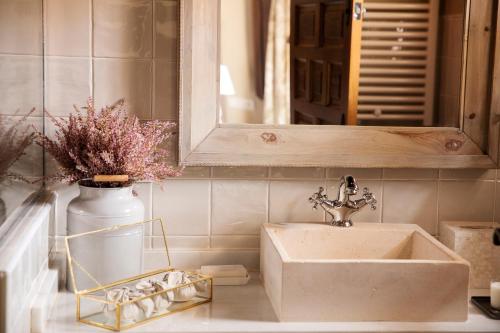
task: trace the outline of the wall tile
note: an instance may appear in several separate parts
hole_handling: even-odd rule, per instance
[[[47,55],[88,57],[90,54],[90,30],[91,24],[90,20],[91,0],[45,0],[45,48]]]
[[[121,98],[125,98],[130,111],[136,115],[141,119],[151,119],[151,83],[152,79],[151,66],[151,61],[147,60],[138,60],[108,59],[100,58],[94,60],[94,93],[96,101],[96,105],[100,106],[112,104]]]
[[[473,179],[492,180],[496,179],[496,169],[440,169],[440,179],[446,179],[450,180],[455,179]]]
[[[94,2],[94,25],[93,29],[94,37],[94,56],[99,57],[140,58],[147,58],[152,57],[152,2],[148,0],[100,0]]]
[[[155,184],[153,187],[153,218],[162,218],[166,225],[167,235],[172,236],[201,236],[209,234],[210,200],[210,181],[206,180],[168,180],[162,185]],[[157,230],[153,230],[155,235],[161,235]]]
[[[33,115],[42,116],[43,87],[42,85],[43,65],[42,56],[0,55],[0,73],[3,73],[0,77],[0,99],[2,102],[0,106],[0,114],[5,115],[26,115],[34,106],[37,110]]]
[[[263,181],[254,181],[224,180],[218,181],[214,180],[212,183],[212,216],[211,220],[212,230],[212,235],[224,235],[228,234],[235,235],[241,234],[246,235],[258,235],[259,233],[261,224],[267,222],[268,183]]]
[[[313,179],[318,178],[320,179],[325,177],[325,168],[318,168],[310,167],[300,168],[282,167],[280,168],[271,168],[271,178],[284,178],[307,179]]]
[[[438,183],[434,181],[384,181],[383,218],[384,223],[408,223],[417,224],[433,235],[437,233],[438,219],[437,203],[438,189]]]
[[[153,218],[152,215],[152,183],[146,182],[137,182],[139,183],[135,183],[133,189],[134,191],[142,202],[144,206],[145,210],[145,215],[144,219],[146,220],[150,220]]]
[[[166,60],[160,59],[154,59],[154,96],[153,119],[176,120],[178,119],[178,93],[177,70],[177,63]]]
[[[209,178],[210,176],[210,167],[185,167],[180,178]]]
[[[155,32],[154,36],[155,42],[154,46],[155,48],[155,58],[163,58],[175,61],[177,59],[178,43],[178,14],[177,1],[154,0],[155,10]]]
[[[495,222],[500,223],[500,182],[497,181],[495,185],[496,185],[495,194],[495,199],[494,204],[495,208],[494,219]]]
[[[90,61],[88,58],[66,57],[46,57],[46,74],[45,82],[46,108],[53,116],[67,116],[74,111],[73,105],[80,107],[85,105],[86,101],[91,94],[90,69]]]
[[[328,168],[327,171],[327,178],[332,179],[338,179],[345,175],[351,175],[358,179],[382,179],[382,169],[372,168],[368,169],[362,168]]]
[[[221,178],[252,179],[267,178],[268,172],[268,167],[212,167],[213,173],[213,178]]]
[[[0,53],[34,55],[42,55],[42,42],[43,38],[42,33],[42,1],[24,0],[19,0],[15,1],[0,1]]]
[[[416,180],[437,179],[439,175],[439,169],[425,169],[403,168],[396,169],[383,169],[383,179],[402,180]]]
[[[260,236],[236,236],[232,235],[230,236],[211,236],[211,248],[222,249],[260,249]]]
[[[167,155],[166,161],[169,165],[176,166],[178,166],[179,149],[178,133],[177,135],[178,131],[177,129],[172,129],[172,136],[167,141],[162,143],[160,147],[168,152],[168,157]],[[195,178],[201,178],[199,177],[192,177]],[[185,178],[191,178],[189,176]],[[189,171],[186,173],[189,174]]]
[[[439,221],[451,221],[455,220],[470,221],[492,221],[493,217],[494,203],[492,199],[494,195],[495,182],[491,181],[441,181],[439,185],[439,194],[438,198],[439,212]]]
[[[208,236],[173,236],[171,237],[167,236],[167,241],[169,250],[184,249],[208,249],[210,241]],[[164,242],[163,237],[155,236],[153,239],[153,248],[160,249],[164,248]]]
[[[378,223],[382,222],[383,191],[383,186],[381,181],[371,180],[364,180],[362,181],[358,181],[358,183],[360,190],[359,194],[355,197],[356,199],[361,197],[361,194],[364,187],[368,187],[370,191],[374,194],[377,201],[376,209],[372,211],[371,206],[366,206],[359,211],[353,216],[352,220],[354,223],[359,222],[373,222]],[[338,192],[339,185],[339,181],[328,181],[326,189],[330,200],[336,199]],[[331,218],[327,213],[326,216],[326,221],[330,222]]]
[[[259,251],[255,249],[236,249],[232,250],[228,249],[216,250],[201,250],[195,251],[187,249],[188,250],[180,250],[170,251],[170,255],[172,262],[176,268],[188,270],[198,269],[203,265],[228,265],[241,264],[251,271],[258,271],[259,267]],[[145,264],[146,268],[151,267],[159,267],[164,261],[164,255],[161,253],[156,253],[147,254]]]
[[[54,184],[49,186],[49,190],[55,191],[57,195],[56,207],[55,208],[56,232],[56,236],[63,236],[67,235],[67,209],[68,205],[71,200],[79,195],[79,189],[77,184],[69,186],[65,184]]]
[[[269,222],[273,223],[290,222],[313,222],[324,221],[324,214],[321,209],[313,210],[312,205],[307,199],[321,186],[325,187],[325,183],[320,181],[270,181],[270,203]]]

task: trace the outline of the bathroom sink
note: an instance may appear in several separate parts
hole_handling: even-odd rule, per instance
[[[299,223],[293,224],[264,224],[261,229],[261,275],[267,294],[280,321],[467,321],[468,301],[469,264],[439,242],[417,225],[409,224],[395,224],[357,223],[351,228],[333,227],[327,224]]]

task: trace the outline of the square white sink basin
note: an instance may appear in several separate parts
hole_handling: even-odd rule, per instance
[[[261,275],[267,294],[280,321],[463,321],[467,320],[468,303],[469,264],[415,224],[391,224],[357,223],[351,228],[333,227],[325,224],[302,223],[298,224],[264,224],[261,229]]]

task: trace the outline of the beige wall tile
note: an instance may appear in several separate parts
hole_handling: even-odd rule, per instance
[[[94,2],[94,25],[93,29],[94,37],[94,55],[97,57],[141,58],[147,58],[152,57],[152,2],[148,0],[99,0]]]
[[[494,204],[495,208],[494,219],[495,222],[500,223],[500,182],[497,181],[496,183],[495,198]]]
[[[130,112],[135,114],[141,119],[151,119],[151,83],[152,79],[151,66],[151,61],[147,60],[132,60],[98,58],[94,60],[94,94],[97,106],[109,105],[124,97]]]
[[[315,222],[324,221],[324,214],[321,209],[313,210],[312,205],[307,199],[321,186],[325,187],[325,183],[321,181],[270,181],[270,203],[269,222],[273,223],[290,222]]]
[[[12,183],[3,181],[5,182],[0,182],[0,191],[1,195],[0,206],[0,218],[3,224],[5,218],[9,218],[11,213],[18,209],[28,196],[38,190],[40,186],[35,184],[30,184],[18,182],[13,190]]]
[[[0,77],[0,99],[2,102],[0,106],[0,114],[7,115],[26,115],[34,106],[38,111],[32,115],[42,116],[43,86],[42,80],[43,74],[43,64],[41,56],[27,56],[5,55],[0,55],[0,73],[3,73]]]
[[[90,18],[91,4],[91,0],[45,0],[45,46],[46,54],[50,56],[71,56],[86,57],[90,56],[90,31],[91,23]]]
[[[211,248],[222,249],[259,249],[260,245],[260,236],[236,236],[233,235],[229,236],[211,236]]]
[[[185,167],[180,178],[209,178],[210,176],[210,167]]]
[[[439,221],[492,221],[493,217],[494,203],[493,199],[494,195],[495,182],[491,181],[441,181],[439,185],[439,195],[438,199],[439,211]]]
[[[438,181],[384,181],[383,215],[382,218],[384,223],[406,223],[417,224],[432,234],[436,234],[438,225],[437,207],[438,185]]]
[[[251,271],[258,271],[259,267],[259,251],[255,249],[220,249],[199,251],[185,250],[178,249],[170,252],[170,257],[176,268],[188,270],[198,269],[203,265],[228,265],[241,264]],[[148,267],[159,267],[164,261],[164,256],[160,255],[156,256],[147,255],[145,266]]]
[[[16,1],[0,1],[0,53],[34,55],[42,55],[42,43],[43,39],[42,30],[42,0],[18,0]]]
[[[138,182],[133,185],[134,191],[142,202],[144,206],[145,210],[145,214],[144,219],[147,220],[152,220],[152,183],[148,182]],[[152,223],[148,223],[148,227],[153,225]],[[147,234],[151,234],[149,231]],[[152,228],[147,228],[150,229]]]
[[[201,236],[173,236],[171,237],[167,236],[167,241],[169,250],[182,249],[205,249],[209,248],[209,237]],[[163,237],[155,236],[152,240],[153,248],[158,249],[164,248],[164,242]]]
[[[247,235],[258,235],[259,233],[261,224],[267,222],[268,183],[264,181],[219,180],[212,181],[212,207],[211,230],[212,235],[236,235],[240,234]]]
[[[45,107],[53,116],[67,116],[74,111],[73,105],[80,107],[84,106],[88,98],[91,94],[90,69],[90,61],[88,58],[66,57],[53,57],[51,56],[46,58],[45,88],[46,102]]]
[[[496,177],[496,169],[440,169],[440,179],[473,179],[494,180]]]
[[[154,0],[155,10],[155,32],[154,36],[155,42],[155,58],[163,58],[175,61],[177,60],[178,40],[178,14],[177,1],[173,0],[163,1],[165,0]]]
[[[162,149],[164,149],[168,152],[168,156],[166,160],[167,163],[173,166],[178,167],[178,158],[179,154],[178,147],[179,149],[178,135],[174,132],[171,138],[166,142],[164,142],[160,145]],[[201,178],[199,177],[193,177],[194,178]],[[187,178],[191,178],[191,177],[187,177]]]
[[[25,148],[24,154],[20,156],[15,163],[8,168],[8,172],[14,174],[21,175],[29,181],[39,181],[30,188],[37,189],[43,185],[40,181],[43,176],[43,171],[42,167],[43,163],[43,151],[41,146],[40,146],[34,142]],[[18,133],[17,139],[33,134],[34,130],[43,128],[43,121],[42,117],[9,116],[0,114],[0,136],[2,136],[2,143],[6,143],[4,139],[11,139],[10,137],[6,137],[7,131],[13,129]],[[15,189],[21,185],[21,182],[13,182],[8,179],[3,179],[4,185],[9,185],[12,187],[8,191],[15,191]],[[5,147],[0,144],[0,158],[3,158],[3,155]],[[6,191],[0,193],[0,199],[4,195]],[[3,221],[0,216],[0,221]]]
[[[351,175],[358,179],[382,179],[382,169],[374,168],[328,168],[327,171],[327,178],[334,179],[338,179],[345,175]]]
[[[268,172],[268,167],[213,167],[213,178],[227,178],[258,179],[267,178]]]
[[[356,213],[352,218],[353,223],[360,222],[373,222],[378,223],[382,222],[383,186],[381,181],[371,180],[363,180],[358,182],[360,190],[357,196],[354,196],[353,199],[361,198],[362,192],[365,187],[366,187],[374,194],[377,201],[376,209],[372,211],[371,206],[366,206]],[[326,189],[330,200],[333,200],[337,198],[339,185],[339,181],[328,181]],[[326,216],[326,221],[330,222],[331,218],[327,213]]]
[[[312,167],[298,168],[282,167],[280,168],[271,168],[271,178],[287,178],[304,179],[325,178],[325,168],[316,168]]]
[[[199,236],[208,235],[209,231],[210,205],[210,181],[206,180],[169,180],[160,185],[157,184],[153,185],[153,218],[162,218],[166,225],[167,233],[170,236]],[[153,230],[154,235],[161,235],[157,230]]]
[[[176,120],[178,119],[178,94],[177,71],[177,63],[166,60],[155,59],[154,62],[154,96],[153,115],[153,119]]]
[[[419,180],[432,179],[437,179],[439,175],[439,169],[425,169],[403,168],[396,169],[383,169],[383,179],[404,180],[416,180],[421,179]]]
[[[55,207],[56,234],[58,236],[66,236],[67,232],[67,209],[68,205],[71,200],[79,195],[79,189],[77,184],[69,185],[57,183],[49,185],[48,189],[55,192],[57,196]]]

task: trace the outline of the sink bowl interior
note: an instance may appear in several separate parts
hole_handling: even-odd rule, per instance
[[[281,321],[462,321],[467,319],[469,267],[467,262],[454,253],[417,225],[401,224],[358,223],[349,228],[334,227],[324,224],[303,223],[299,224],[264,224],[261,229],[261,277],[276,314]]]
[[[289,260],[340,260],[345,259],[362,260],[377,259],[400,260],[454,260],[451,256],[414,229],[356,228],[308,228],[308,229],[288,227],[273,229],[277,244],[281,245],[283,255]]]

